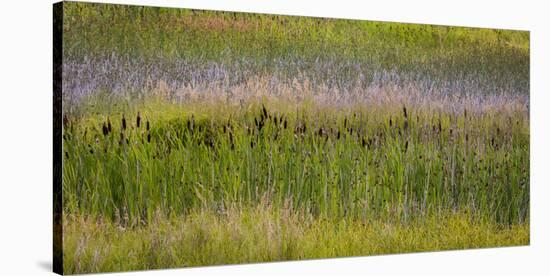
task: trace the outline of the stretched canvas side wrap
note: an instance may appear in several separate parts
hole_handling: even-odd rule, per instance
[[[75,274],[220,265],[527,245],[530,241],[529,101],[530,32],[503,30],[295,16],[72,2],[60,2],[53,5],[53,257],[53,271],[60,274]]]

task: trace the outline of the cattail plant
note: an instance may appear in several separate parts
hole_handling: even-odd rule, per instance
[[[137,128],[140,128],[141,119],[140,114],[140,112],[138,111],[136,119],[136,124]]]
[[[104,122],[102,126],[102,132],[104,136],[107,136],[109,133],[108,127],[106,123]]]

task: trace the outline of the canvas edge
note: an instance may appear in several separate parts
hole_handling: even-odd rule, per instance
[[[63,49],[62,45],[63,39],[63,2],[58,2],[53,4],[53,267],[53,272],[62,275],[63,273],[63,234],[62,211],[62,119],[62,61]]]

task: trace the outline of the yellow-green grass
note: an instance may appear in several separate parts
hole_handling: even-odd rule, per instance
[[[185,216],[165,217],[158,213],[153,223],[144,226],[126,227],[106,219],[94,219],[83,216],[64,215],[64,266],[66,274],[80,273],[173,268],[210,265],[231,264],[355,256],[494,247],[529,245],[529,223],[507,226],[476,219],[466,213],[460,212],[418,219],[405,224],[390,223],[383,221],[372,221],[365,223],[353,220],[323,220],[304,213],[297,213],[284,209],[274,209],[264,204],[257,207],[244,210],[231,208],[222,213],[194,211]]]

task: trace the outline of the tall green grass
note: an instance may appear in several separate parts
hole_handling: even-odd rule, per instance
[[[206,209],[222,212],[231,206],[246,208],[254,206],[264,197],[276,206],[290,205],[292,209],[305,210],[319,217],[332,218],[350,217],[362,220],[386,218],[405,222],[410,218],[466,209],[494,222],[512,224],[527,221],[529,213],[529,134],[528,119],[524,112],[503,112],[499,110],[480,114],[465,112],[458,114],[408,108],[355,107],[345,110],[304,104],[296,110],[272,107],[267,103],[249,103],[244,106],[229,106],[222,103],[207,103],[185,106],[156,103],[130,109],[111,109],[110,113],[94,115],[67,122],[64,134],[65,155],[63,177],[64,205],[68,212],[111,217],[128,216],[132,224],[147,223],[158,208],[165,214],[184,214],[193,209]]]

